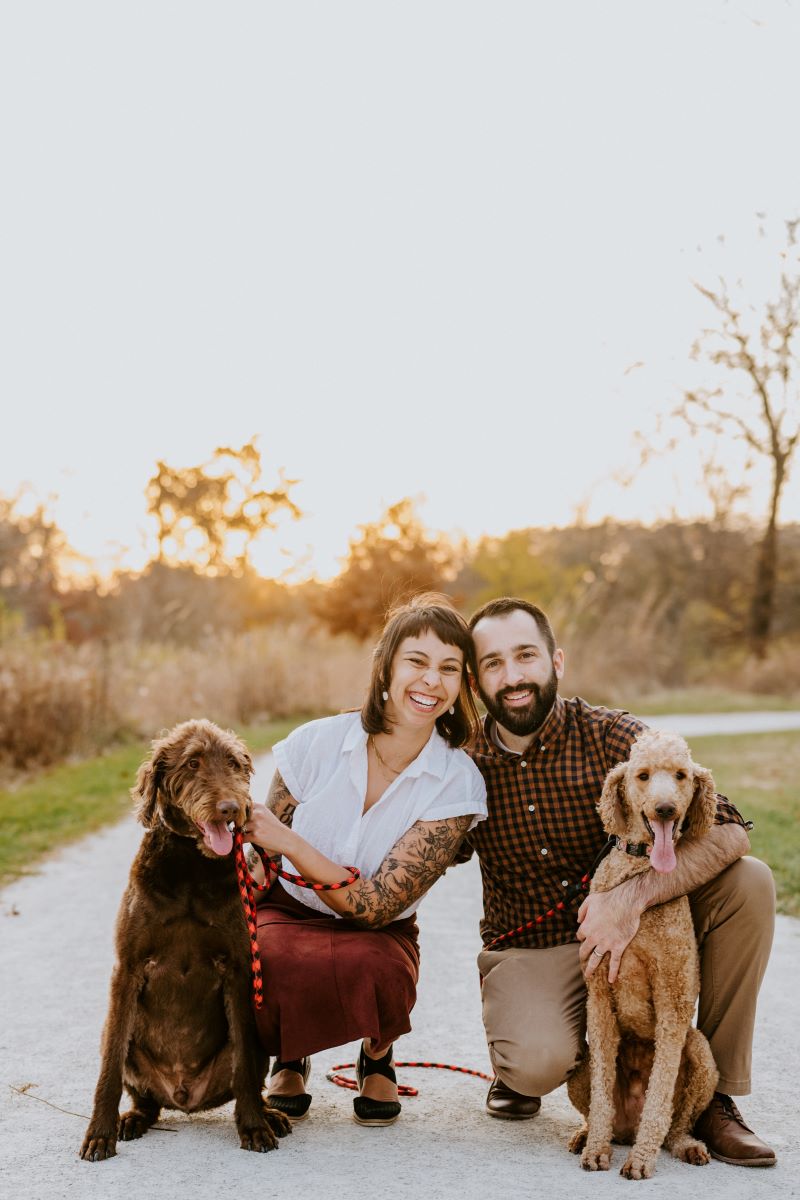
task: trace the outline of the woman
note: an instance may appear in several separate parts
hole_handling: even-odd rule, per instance
[[[354,1100],[354,1119],[365,1125],[389,1125],[400,1115],[391,1044],[409,1029],[419,965],[415,911],[423,895],[450,864],[466,831],[486,816],[485,786],[478,770],[460,747],[470,736],[477,718],[465,671],[470,638],[468,626],[446,597],[427,593],[390,614],[374,652],[368,698],[361,711],[310,722],[273,747],[277,768],[265,808],[255,809],[244,835],[271,855],[284,856],[284,868],[314,882],[335,883],[347,877],[350,864],[360,868],[360,879],[337,891],[314,892],[276,881],[258,910],[259,946],[264,965],[264,1005],[257,1015],[260,1037],[274,1062],[269,1089],[270,1102],[296,1120],[306,1116],[311,1099],[305,1092],[311,1053],[363,1037],[357,1068],[360,1095]]]

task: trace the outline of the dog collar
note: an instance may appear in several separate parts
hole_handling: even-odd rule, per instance
[[[619,837],[612,834],[609,839],[615,847],[634,857],[646,857],[651,848],[648,843],[630,843]]]

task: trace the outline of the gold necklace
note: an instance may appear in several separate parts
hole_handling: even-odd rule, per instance
[[[369,734],[369,742],[380,765],[396,777],[409,765],[413,758],[406,763],[400,769],[396,769],[391,766],[384,760],[377,747],[373,734]]]

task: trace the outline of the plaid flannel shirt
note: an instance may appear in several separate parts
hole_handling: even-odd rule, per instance
[[[522,756],[499,748],[492,737],[492,719],[487,716],[474,744],[467,749],[486,781],[489,816],[468,833],[457,861],[466,861],[474,851],[479,858],[483,882],[484,916],[480,926],[484,943],[547,912],[590,870],[607,840],[596,808],[608,770],[628,758],[632,742],[648,726],[625,711],[592,706],[580,698],[566,699],[558,696],[551,712]],[[545,948],[576,941],[578,900],[502,946]],[[724,797],[718,795],[716,822],[746,824],[734,806]]]

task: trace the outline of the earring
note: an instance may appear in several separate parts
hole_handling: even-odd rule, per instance
[[[389,696],[388,691],[384,690],[382,693],[382,698],[384,702],[388,701]]]
[[[450,716],[455,715],[455,707],[451,706],[449,710]]]

